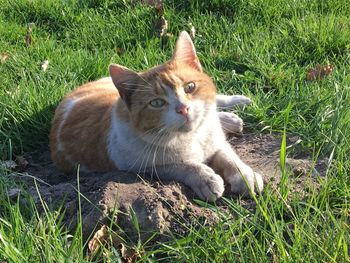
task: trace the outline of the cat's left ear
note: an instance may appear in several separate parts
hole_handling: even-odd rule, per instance
[[[189,35],[186,31],[182,31],[176,43],[174,52],[172,58],[172,60],[179,61],[186,64],[195,69],[201,72],[202,72],[202,67],[196,54],[196,51],[190,36]]]
[[[134,83],[139,77],[139,75],[135,72],[123,66],[116,64],[110,64],[109,69],[110,75],[115,86],[117,88],[120,95],[123,100],[127,105],[129,108],[130,104],[130,98],[133,92],[135,87],[131,84]]]

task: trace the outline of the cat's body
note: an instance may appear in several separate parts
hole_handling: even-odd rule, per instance
[[[180,181],[188,185],[203,199],[214,200],[221,196],[224,190],[224,180],[230,184],[233,191],[239,193],[247,192],[247,185],[253,191],[260,192],[263,187],[262,177],[240,160],[227,141],[222,126],[228,129],[232,128],[239,131],[242,125],[241,120],[233,114],[215,112],[217,105],[224,106],[247,102],[244,97],[216,95],[216,89],[211,79],[203,73],[191,41],[187,33],[181,33],[172,60],[164,64],[142,73],[136,73],[118,65],[110,65],[111,78],[106,78],[86,84],[66,96],[56,111],[50,136],[50,143],[53,162],[64,171],[72,171],[77,163],[87,170],[107,171],[117,169],[130,171],[141,174],[149,173],[161,179]]]

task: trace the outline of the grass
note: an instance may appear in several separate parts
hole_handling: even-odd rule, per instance
[[[314,193],[304,199],[293,193],[291,200],[283,198],[290,189],[287,173],[279,194],[267,188],[264,195],[257,199],[257,208],[254,212],[243,209],[237,200],[225,200],[236,220],[223,215],[220,223],[211,229],[200,227],[192,228],[189,236],[176,238],[171,242],[155,249],[141,244],[138,248],[144,252],[141,261],[155,261],[161,257],[166,261],[205,262],[345,262],[349,260],[350,163],[348,158],[350,150],[350,63],[350,3],[346,0],[323,1],[313,0],[261,0],[165,1],[165,16],[169,22],[169,32],[175,36],[163,43],[156,37],[153,26],[157,18],[154,9],[137,1],[122,1],[96,0],[78,1],[0,0],[0,55],[8,54],[8,58],[0,64],[0,158],[5,160],[22,153],[47,145],[49,128],[54,109],[65,93],[82,83],[107,75],[107,68],[110,62],[120,63],[135,70],[143,70],[169,59],[178,33],[193,24],[197,32],[195,43],[202,65],[216,82],[220,92],[227,93],[245,94],[253,99],[254,104],[240,114],[248,127],[256,132],[285,132],[300,135],[303,152],[318,153],[323,157],[332,157],[332,164],[326,178],[320,178],[322,185],[319,193]],[[91,260],[85,254],[79,231],[69,234],[60,223],[60,215],[49,211],[39,215],[29,196],[25,197],[29,205],[22,206],[20,201],[10,200],[6,193],[15,183],[3,171],[0,180],[0,261],[11,262],[61,262],[67,260],[82,262]],[[334,72],[322,80],[306,81],[306,74],[315,64],[334,64]],[[26,48],[24,40],[28,23],[33,23],[33,44]],[[105,262],[118,261],[118,253],[109,249]],[[46,72],[40,68],[46,58],[50,61]],[[286,157],[283,150],[281,160]]]

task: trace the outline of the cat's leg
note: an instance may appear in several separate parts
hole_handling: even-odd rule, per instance
[[[201,199],[210,201],[214,201],[220,197],[221,197],[224,191],[224,182],[221,176],[215,173],[213,169],[206,165],[202,163],[198,162],[183,162],[178,164],[158,165],[152,168],[147,169],[147,173],[150,173],[154,177],[165,180],[173,180],[181,182],[190,187]]]
[[[251,192],[252,193],[258,193],[262,192],[263,188],[263,180],[261,175],[253,171],[253,169],[243,162],[231,147],[229,143],[225,143],[225,145],[215,153],[210,163],[210,165],[216,173],[220,174],[224,179],[227,182],[231,185],[231,191],[238,194],[247,195]]]
[[[217,114],[220,120],[221,124],[222,127],[225,133],[228,133],[241,134],[243,130],[243,120],[235,114],[230,112],[218,112]]]
[[[241,106],[248,105],[252,102],[251,101],[248,97],[241,95],[227,95],[217,94],[216,97],[216,103],[218,108],[231,108],[235,106]]]

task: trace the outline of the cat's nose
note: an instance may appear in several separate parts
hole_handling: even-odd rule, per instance
[[[182,104],[180,106],[179,104],[176,108],[176,111],[177,113],[182,115],[186,117],[188,115],[189,107],[188,105]]]

